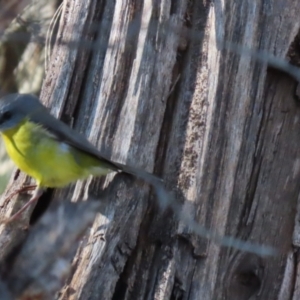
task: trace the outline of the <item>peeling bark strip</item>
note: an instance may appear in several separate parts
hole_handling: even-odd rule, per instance
[[[275,246],[282,255],[267,258],[230,248],[225,248],[198,237],[184,222],[178,223],[171,211],[161,212],[156,206],[149,188],[121,175],[115,176],[105,197],[99,197],[114,175],[108,176],[106,181],[95,179],[89,181],[90,193],[102,200],[98,214],[84,239],[70,248],[67,257],[73,264],[64,286],[56,298],[61,299],[237,299],[299,299],[299,273],[298,260],[299,232],[298,207],[300,172],[299,106],[294,100],[296,82],[289,76],[255,60],[250,56],[237,55],[232,49],[221,50],[220,40],[252,49],[261,49],[281,58],[286,56],[299,29],[299,21],[296,14],[300,9],[300,2],[293,0],[213,1],[129,1],[74,0],[65,2],[58,35],[44,83],[42,97],[55,113],[74,121],[74,127],[85,134],[102,151],[109,154],[115,159],[161,174],[170,189],[182,203],[182,210],[210,229],[245,240]],[[32,261],[31,252],[41,249],[36,238],[51,209],[26,234],[21,227],[4,228],[0,237],[2,258],[11,248],[16,249],[2,266],[2,279],[0,290],[7,294],[27,296],[23,285],[12,288],[11,280],[22,266]],[[75,188],[68,188],[54,192],[55,199],[73,199],[80,206],[86,184],[78,183]],[[40,275],[40,282],[30,281],[42,292],[46,291],[40,283],[50,275],[44,268],[43,261],[36,260],[32,270]],[[64,281],[55,280],[50,292],[58,291]],[[57,200],[57,212],[68,204]],[[21,233],[22,242],[17,249],[13,247]],[[64,269],[57,268],[57,278],[63,278]],[[25,280],[36,278],[22,270]],[[17,185],[24,181],[23,176],[11,182]],[[27,224],[29,215],[25,215],[19,224]],[[193,32],[184,39],[180,32]],[[8,214],[12,206],[1,208]],[[49,261],[50,271],[57,265]],[[67,224],[73,224],[66,214]],[[70,234],[72,242],[76,233]],[[45,234],[44,239],[52,237]]]

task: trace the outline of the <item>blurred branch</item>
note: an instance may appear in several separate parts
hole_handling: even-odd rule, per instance
[[[0,3],[1,10],[0,11],[0,31],[4,31],[6,28],[12,21],[15,18],[19,15],[28,4],[31,0],[12,0],[8,1],[4,0],[1,0]]]

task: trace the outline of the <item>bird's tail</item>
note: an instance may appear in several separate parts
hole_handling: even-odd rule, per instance
[[[118,163],[113,162],[115,163],[113,164],[121,171],[134,176],[148,183],[153,186],[158,197],[160,206],[164,209],[168,204],[169,200],[169,196],[162,179],[156,176],[141,169]]]

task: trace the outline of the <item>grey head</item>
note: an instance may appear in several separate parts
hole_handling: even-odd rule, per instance
[[[41,104],[36,96],[29,94],[10,94],[5,96],[0,99],[0,132],[13,128],[26,118],[39,113],[47,109]]]

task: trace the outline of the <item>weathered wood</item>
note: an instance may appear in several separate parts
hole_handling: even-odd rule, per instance
[[[116,160],[130,163],[162,175],[167,186],[182,203],[184,214],[213,230],[245,240],[274,246],[279,252],[278,256],[267,257],[223,247],[196,235],[185,219],[180,222],[171,210],[160,211],[148,186],[126,178],[109,176],[105,181],[97,179],[55,192],[55,199],[71,199],[81,202],[87,186],[96,199],[111,180],[114,186],[105,201],[88,234],[82,241],[73,262],[73,267],[59,297],[65,299],[298,299],[299,273],[298,261],[299,233],[298,208],[300,170],[299,107],[294,98],[296,82],[286,74],[234,51],[222,48],[225,41],[253,49],[262,49],[281,58],[285,57],[299,29],[297,16],[300,6],[297,0],[279,1],[191,1],[114,1],[65,1],[56,45],[53,51],[41,98],[55,114],[70,122],[74,117],[74,127],[87,136],[102,151]]]

